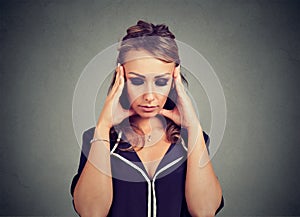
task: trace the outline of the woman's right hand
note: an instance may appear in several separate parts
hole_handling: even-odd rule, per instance
[[[119,100],[123,90],[125,84],[124,83],[124,70],[123,66],[118,63],[117,67],[116,68],[116,78],[112,88],[109,93],[105,101],[102,111],[100,115],[97,123],[97,127],[101,127],[102,128],[104,127],[109,129],[114,125],[121,123],[124,119],[136,113],[131,108],[128,110],[124,109],[121,105]]]

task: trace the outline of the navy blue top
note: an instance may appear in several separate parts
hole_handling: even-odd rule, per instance
[[[186,162],[187,156],[187,134],[186,130],[182,130],[182,139],[176,143],[172,143],[168,150],[160,162],[152,179],[148,174],[140,159],[135,151],[123,151],[119,148],[127,148],[131,144],[123,143],[111,142],[111,162],[113,189],[113,201],[108,216],[111,217],[186,217],[191,216],[188,210],[185,195],[185,182],[187,166]],[[71,189],[71,194],[73,198],[74,189],[77,183],[86,162],[88,154],[90,150],[90,141],[93,137],[95,128],[94,126],[83,133],[83,142],[78,171],[72,180]],[[203,134],[207,149],[209,145],[209,137],[203,130]],[[222,201],[216,213],[220,211],[224,205],[224,201],[222,196]],[[110,138],[123,137],[119,132],[119,135],[110,135]],[[74,203],[73,199],[73,206],[75,210]]]

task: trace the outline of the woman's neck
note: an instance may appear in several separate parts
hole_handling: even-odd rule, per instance
[[[163,129],[164,127],[164,125],[161,119],[155,116],[156,117],[147,118],[143,118],[139,116],[134,119],[134,121],[135,125],[140,129],[146,134],[151,134],[152,131],[158,129]]]

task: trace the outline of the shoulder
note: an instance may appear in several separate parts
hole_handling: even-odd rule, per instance
[[[85,141],[89,140],[90,141],[93,137],[95,129],[95,127],[92,127],[88,129],[83,132],[83,141]]]

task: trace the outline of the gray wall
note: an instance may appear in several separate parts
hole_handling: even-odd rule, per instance
[[[0,215],[23,215],[76,216],[72,208],[69,190],[70,182],[77,168],[80,150],[72,127],[72,100],[74,88],[83,69],[98,52],[115,43],[125,34],[126,28],[136,23],[139,18],[156,23],[166,23],[175,34],[177,39],[190,45],[204,55],[214,68],[223,86],[227,104],[227,125],[222,144],[212,161],[223,188],[226,205],[219,216],[270,215],[300,215],[300,199],[298,158],[300,147],[299,138],[300,120],[299,96],[300,38],[299,1],[124,1],[45,1],[5,1],[0,2],[1,10],[0,52],[1,140],[0,146],[1,180]],[[203,129],[209,129],[209,119],[203,115]]]

